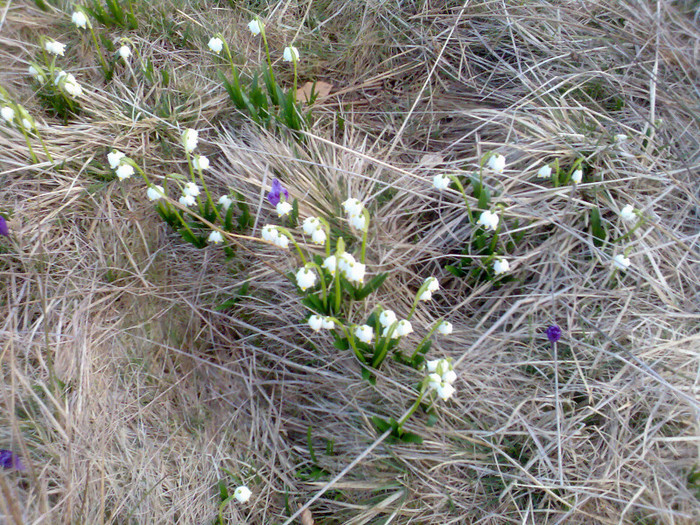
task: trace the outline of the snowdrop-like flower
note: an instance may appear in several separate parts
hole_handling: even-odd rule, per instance
[[[223,195],[219,198],[218,202],[222,207],[224,211],[227,211],[231,205],[232,205],[233,201],[228,195]]]
[[[82,11],[78,10],[78,11],[73,12],[71,20],[78,28],[86,29],[88,21],[86,15]]]
[[[14,109],[8,106],[6,106],[1,108],[0,110],[0,114],[4,120],[8,122],[8,123],[12,123],[15,117],[15,113]]]
[[[210,162],[208,158],[202,155],[198,155],[193,158],[193,165],[195,169],[204,171],[209,168]]]
[[[318,332],[319,331],[324,327],[324,321],[323,317],[314,314],[309,317],[308,322],[309,327],[313,330]]]
[[[281,201],[276,205],[276,209],[278,216],[279,217],[283,217],[289,215],[293,208],[291,204],[287,201]]]
[[[164,191],[163,186],[153,185],[148,188],[147,192],[147,196],[150,201],[155,201],[161,199],[164,195]]]
[[[196,201],[195,197],[191,195],[182,195],[179,199],[179,203],[183,205],[184,206],[188,206],[188,207],[193,205],[197,202]]]
[[[261,231],[261,237],[265,240],[270,242],[274,242],[280,234],[276,227],[276,226],[267,224],[263,227]]]
[[[200,190],[197,185],[193,182],[189,182],[187,183],[186,183],[183,189],[183,195],[195,197],[200,195]]]
[[[427,288],[427,290],[433,293],[439,290],[439,282],[436,278],[431,276],[427,278],[425,282],[428,283]]]
[[[366,270],[366,265],[359,262],[355,262],[349,265],[345,271],[345,275],[349,282],[363,283]]]
[[[121,181],[130,178],[135,172],[135,171],[132,165],[124,163],[119,165],[116,169],[116,174]]]
[[[500,275],[509,271],[510,268],[507,259],[499,258],[494,261],[493,265],[493,269],[496,275]]]
[[[121,159],[125,157],[125,154],[117,150],[112,150],[107,156],[109,164],[112,169],[116,169],[120,165]]]
[[[62,86],[65,91],[71,96],[76,97],[82,94],[82,89],[73,75],[69,74],[64,71],[59,71],[56,76],[54,81],[55,85]]]
[[[539,169],[537,174],[537,178],[546,179],[550,178],[552,173],[552,169],[549,165],[545,165]]]
[[[504,171],[506,160],[504,156],[496,153],[489,158],[488,165],[491,169],[499,173],[501,173]]]
[[[323,320],[323,328],[326,329],[330,330],[335,328],[335,324],[332,318],[330,317],[324,317]]]
[[[22,125],[25,130],[29,130],[30,131],[34,129],[35,127],[33,123],[33,122],[26,118],[25,118],[23,119],[22,120]]]
[[[312,242],[318,245],[323,245],[326,241],[327,238],[325,230],[323,228],[319,227],[313,233],[311,237],[312,237]]]
[[[572,173],[571,177],[571,181],[576,184],[580,184],[582,180],[583,175],[583,171],[581,169],[577,169]]]
[[[197,146],[198,140],[198,134],[197,130],[191,129],[186,129],[182,136],[182,140],[186,151],[191,153]]]
[[[432,296],[432,292],[428,289],[426,289],[426,290],[422,292],[420,296],[418,298],[419,301],[427,301],[431,300]]]
[[[208,45],[209,49],[213,52],[217,54],[218,54],[222,51],[223,47],[223,42],[220,38],[216,37],[214,37],[209,40]]]
[[[322,225],[319,219],[315,217],[309,217],[303,220],[302,229],[306,235],[311,235]]]
[[[487,229],[491,229],[495,231],[498,225],[499,221],[499,217],[497,214],[490,211],[484,211],[480,216],[476,224],[483,226]]]
[[[413,329],[410,321],[406,320],[399,321],[395,330],[396,335],[400,337],[407,335],[413,332]]]
[[[63,56],[65,51],[65,45],[57,41],[46,41],[44,46],[46,51],[50,53],[55,55],[59,55]]]
[[[364,208],[364,204],[356,198],[350,198],[342,203],[342,205],[348,217],[356,216],[362,214]]]
[[[43,81],[45,80],[45,76],[43,72],[38,69],[33,65],[30,65],[28,69],[29,74],[36,80]]]
[[[337,267],[337,259],[335,255],[331,255],[326,258],[321,266],[325,269],[332,275],[335,275]]]
[[[317,277],[315,272],[307,268],[301,268],[296,275],[296,280],[299,287],[302,291],[314,286],[316,282]]]
[[[120,57],[121,58],[126,61],[130,58],[132,54],[131,50],[128,46],[124,45],[119,48],[118,53]]]
[[[352,265],[356,264],[356,261],[353,255],[347,252],[343,252],[339,257],[338,263],[338,267],[342,272],[347,273],[349,272]]]
[[[447,176],[443,174],[439,174],[434,176],[433,181],[433,187],[441,191],[447,189],[451,183],[451,179]]]
[[[444,382],[436,388],[436,392],[439,398],[446,401],[455,393],[455,388],[450,383]]]
[[[626,134],[616,134],[614,137],[615,142],[619,143],[623,143],[626,142],[627,138],[628,138]]]
[[[283,55],[283,59],[288,62],[299,62],[299,53],[296,47],[290,46],[284,49]]]
[[[274,241],[274,244],[279,247],[284,249],[288,248],[289,244],[289,238],[282,234],[280,232]]]
[[[450,335],[453,331],[453,324],[447,321],[442,321],[439,326],[438,324],[437,331],[442,335]]]
[[[246,486],[240,486],[235,489],[234,493],[234,497],[238,502],[242,503],[246,503],[250,498],[252,494],[251,490]]]
[[[631,263],[630,259],[626,257],[622,254],[618,254],[614,256],[613,261],[614,266],[622,271],[626,271],[630,267]]]
[[[386,328],[391,326],[395,322],[397,321],[397,317],[394,311],[390,310],[385,310],[381,312],[379,317],[379,321],[382,326]]]
[[[626,204],[628,205],[624,206],[620,213],[620,217],[624,220],[630,222],[630,221],[634,221],[636,220],[636,216],[635,211],[633,206],[629,204]]]
[[[355,331],[355,335],[362,343],[370,344],[373,339],[374,334],[373,330],[370,326],[366,325],[362,325],[357,327]]]
[[[67,93],[74,98],[80,96],[82,93],[82,87],[75,81],[71,82],[65,81],[64,88]]]
[[[349,222],[355,229],[363,231],[367,228],[367,217],[363,214],[355,215],[348,218]]]
[[[207,240],[210,244],[211,243],[217,244],[222,242],[223,241],[223,237],[221,233],[220,232],[215,230],[210,233]]]
[[[261,33],[262,30],[264,26],[259,20],[255,19],[256,20],[253,20],[248,23],[248,27],[252,34],[256,36]]]

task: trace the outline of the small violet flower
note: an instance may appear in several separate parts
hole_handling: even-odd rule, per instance
[[[0,467],[7,469],[14,469],[20,471],[24,471],[25,467],[19,457],[11,451],[4,449],[0,449]]]
[[[246,486],[240,486],[235,489],[234,494],[234,498],[240,503],[246,503],[250,498],[252,494],[251,490]]]
[[[546,334],[548,339],[551,343],[555,343],[561,338],[562,332],[560,328],[556,325],[551,325],[546,330]]]
[[[9,228],[6,219],[1,214],[0,217],[0,236],[10,237],[9,236]]]
[[[271,190],[266,197],[272,206],[277,206],[281,199],[281,195],[284,194],[285,200],[289,200],[289,195],[287,189],[283,187],[281,183],[278,179],[274,179],[271,186]]]

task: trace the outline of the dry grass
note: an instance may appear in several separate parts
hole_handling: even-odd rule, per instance
[[[151,87],[123,68],[104,86],[91,45],[69,23],[70,16],[41,12],[30,2],[8,2],[2,7],[0,83],[42,123],[41,133],[57,163],[32,164],[21,132],[0,127],[0,212],[10,213],[11,240],[0,240],[0,447],[16,451],[28,466],[26,473],[0,472],[0,523],[214,523],[219,511],[218,480],[231,489],[244,482],[254,491],[250,503],[222,508],[223,523],[280,524],[307,502],[315,523],[586,523],[691,524],[700,519],[699,486],[687,477],[699,464],[700,191],[697,2],[593,1],[537,2],[372,1],[254,2],[163,1],[140,7],[140,29],[127,34],[141,53],[172,73],[170,86]],[[438,315],[451,318],[456,334],[435,344],[430,355],[453,357],[459,377],[454,399],[439,407],[440,421],[432,428],[419,413],[407,426],[425,438],[422,445],[378,443],[370,416],[399,417],[410,405],[417,372],[387,361],[374,387],[363,380],[353,358],[301,323],[305,312],[285,274],[295,266],[293,258],[258,242],[243,241],[232,260],[217,249],[196,250],[167,230],[146,200],[142,182],[111,180],[103,161],[109,146],[124,150],[156,178],[185,168],[177,139],[185,126],[203,131],[202,151],[213,160],[208,180],[215,195],[232,188],[245,194],[259,227],[275,220],[263,196],[272,178],[280,177],[300,203],[301,215],[337,215],[347,195],[367,198],[373,212],[368,257],[373,272],[391,272],[375,300],[405,315],[420,284],[427,275],[438,275],[444,289],[414,319],[417,335]],[[273,54],[293,39],[302,52],[300,79],[332,81],[336,93],[315,108],[316,122],[303,144],[261,131],[234,112],[216,77],[217,60],[205,51],[208,35],[222,30],[249,72],[264,58],[245,25],[254,13],[266,19]],[[433,191],[429,181],[436,172],[475,171],[483,154],[495,149],[508,157],[505,175],[485,177],[507,209],[509,229],[527,231],[510,259],[514,280],[497,287],[455,278],[443,269],[455,260],[471,231],[460,195]],[[30,86],[26,66],[37,51],[38,31],[70,45],[61,63],[84,83],[83,113],[65,125],[48,116]],[[630,202],[649,220],[615,249],[593,245],[587,218],[591,207],[599,206],[614,238],[626,233],[617,213]],[[542,162],[572,163],[585,158],[586,179],[581,186],[556,188],[533,177]],[[612,275],[610,257],[628,246],[634,267],[625,275]],[[541,330],[554,321],[565,329],[555,360]],[[251,288],[232,309],[216,309],[248,281]],[[290,82],[289,69],[279,62],[280,80]]]

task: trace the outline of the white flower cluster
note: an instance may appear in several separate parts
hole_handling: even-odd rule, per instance
[[[383,328],[382,337],[386,337],[390,335],[391,339],[397,339],[413,332],[414,331],[410,321],[405,319],[398,321],[395,313],[391,310],[383,310],[379,317],[379,321]]]
[[[368,226],[368,220],[365,208],[362,202],[355,198],[350,198],[345,201],[342,204],[347,216],[348,222],[356,229],[364,232]]]
[[[184,187],[182,196],[179,199],[180,204],[184,206],[193,206],[196,202],[196,197],[200,195],[200,190],[198,186],[193,182],[187,182]]]
[[[331,317],[327,317],[321,316],[315,314],[310,316],[308,323],[311,329],[318,332],[322,329],[326,329],[329,330],[334,328],[335,324]]]
[[[271,242],[277,246],[281,248],[287,248],[289,244],[289,238],[280,232],[276,226],[268,224],[263,227],[261,231],[261,235],[264,240]]]
[[[110,152],[107,156],[110,166],[115,172],[120,181],[130,178],[135,172],[134,167],[124,160],[128,159],[125,154],[115,149]]]
[[[327,241],[327,236],[324,225],[318,217],[307,217],[302,224],[302,228],[305,234],[311,236],[312,242],[318,245],[322,245]]]
[[[352,254],[345,252],[338,257],[331,255],[325,259],[322,266],[332,274],[334,276],[339,269],[348,281],[363,284],[366,271],[366,265],[356,260]]]
[[[446,359],[439,359],[426,362],[426,369],[428,373],[428,387],[435,390],[439,398],[443,400],[447,400],[454,394],[455,390],[453,384],[457,377],[453,369],[450,361]]]
[[[64,56],[66,46],[58,41],[50,40],[51,41],[46,41],[44,45],[44,49],[48,52],[55,55],[59,55]]]
[[[421,301],[428,301],[432,298],[432,294],[439,290],[439,283],[436,278],[431,276],[427,278],[424,284],[427,284],[427,288],[423,291],[418,299]]]
[[[79,84],[76,79],[73,75],[61,70],[56,75],[54,80],[54,84],[65,90],[66,93],[72,97],[79,97],[82,93],[82,88]]]

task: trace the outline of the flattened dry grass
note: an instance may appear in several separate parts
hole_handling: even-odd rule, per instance
[[[697,483],[688,478],[698,461],[698,311],[700,283],[698,236],[700,221],[697,49],[700,39],[691,2],[528,2],[511,5],[493,2],[330,2],[247,4],[172,1],[138,7],[140,28],[126,35],[138,51],[171,76],[151,84],[121,65],[110,84],[103,84],[92,49],[69,24],[69,16],[41,12],[29,3],[11,3],[3,10],[0,81],[36,118],[55,163],[32,164],[22,134],[14,128],[0,127],[0,212],[10,212],[11,241],[0,241],[0,405],[0,447],[18,452],[28,471],[0,473],[0,517],[8,523],[214,523],[220,512],[223,523],[306,523],[290,516],[306,506],[316,523],[695,523],[700,517]],[[368,258],[371,273],[389,272],[389,278],[357,318],[379,303],[405,315],[423,278],[438,275],[443,289],[416,313],[409,343],[417,343],[433,320],[444,315],[456,326],[453,336],[435,341],[430,357],[453,357],[458,375],[456,397],[438,407],[439,421],[431,428],[420,411],[406,426],[424,438],[423,445],[378,443],[370,416],[398,417],[409,408],[418,373],[388,360],[373,386],[362,379],[354,358],[303,324],[304,310],[285,274],[295,268],[293,257],[262,243],[239,239],[233,259],[214,247],[197,251],[167,229],[152,210],[140,181],[114,181],[104,159],[111,146],[126,152],[155,180],[186,169],[178,137],[186,126],[201,130],[200,150],[213,161],[206,178],[213,195],[240,190],[254,213],[255,231],[276,219],[264,197],[273,178],[280,178],[300,204],[300,215],[336,216],[348,195],[365,199],[372,213]],[[315,123],[302,142],[257,128],[232,109],[216,77],[217,57],[205,51],[208,35],[222,30],[247,76],[263,61],[259,44],[244,26],[254,13],[265,19],[274,57],[292,39],[302,52],[299,79],[331,81],[335,92],[314,107]],[[475,173],[487,151],[499,151],[509,159],[504,175],[483,174],[496,202],[504,205],[505,236],[526,232],[509,257],[514,279],[497,286],[454,277],[443,266],[456,263],[472,233],[461,197],[454,191],[438,193],[429,184],[435,173]],[[85,90],[82,114],[64,124],[47,115],[30,86],[26,69],[35,52],[37,30],[70,44],[62,67],[75,73]],[[630,231],[617,214],[629,202],[648,219],[620,244],[595,245],[590,230],[590,209],[600,208],[612,240]],[[586,170],[582,185],[555,187],[534,177],[541,164],[557,159],[566,169],[581,157]],[[249,504],[220,506],[219,481],[231,490],[244,482],[254,491]],[[628,247],[633,266],[626,274],[612,273],[611,257]],[[554,322],[565,330],[554,356],[542,330]],[[332,226],[351,240],[354,235],[340,218]],[[290,83],[290,70],[279,62],[279,80]]]

